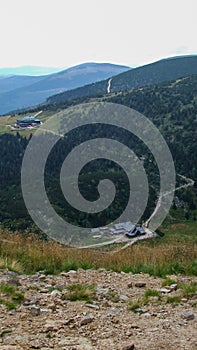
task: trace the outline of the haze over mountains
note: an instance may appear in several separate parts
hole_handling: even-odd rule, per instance
[[[34,66],[20,66],[16,67],[10,67],[0,68],[0,76],[20,75],[37,76],[42,75],[46,75],[58,72],[64,69],[62,68],[52,67]]]
[[[4,114],[16,109],[23,108],[44,102],[47,97],[64,91],[77,88],[77,87],[103,80],[123,72],[131,68],[130,67],[105,63],[86,63],[46,76],[16,76],[2,77],[0,80],[0,114]]]

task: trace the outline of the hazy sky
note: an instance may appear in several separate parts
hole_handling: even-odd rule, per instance
[[[176,55],[197,53],[197,23],[196,16],[197,0],[84,0],[0,0],[0,67],[6,67],[26,65],[33,65],[66,67],[85,62],[109,62],[136,66],[157,60],[161,58]]]

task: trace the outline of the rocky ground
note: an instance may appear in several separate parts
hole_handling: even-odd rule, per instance
[[[11,286],[25,296],[14,310],[9,310],[3,301],[11,297],[1,290],[0,297],[0,350],[48,349],[63,350],[106,350],[110,349],[119,350],[130,350],[134,349],[141,350],[177,349],[192,350],[197,349],[197,314],[196,310],[197,300],[197,294],[183,298],[182,291],[179,287],[179,282],[186,285],[197,280],[193,277],[171,276],[178,284],[162,288],[162,279],[143,274],[139,274],[107,272],[103,269],[85,271],[81,269],[77,271],[71,271],[55,276],[46,276],[41,271],[34,276],[18,275],[5,270],[0,273],[0,286]],[[71,301],[71,296],[68,292],[69,286],[86,285],[94,285],[94,290],[90,291],[90,300],[81,300]],[[159,296],[155,295],[149,296],[145,302],[144,296],[147,290],[159,291]],[[167,303],[168,296],[181,298],[178,303]],[[133,305],[137,299],[140,305]]]

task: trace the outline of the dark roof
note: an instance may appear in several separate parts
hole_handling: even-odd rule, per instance
[[[40,122],[40,120],[36,118],[33,117],[35,116],[25,116],[27,117],[23,117],[16,120],[18,121],[16,122],[21,123],[36,122]]]

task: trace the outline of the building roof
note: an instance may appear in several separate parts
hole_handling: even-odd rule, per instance
[[[39,122],[41,121],[33,116],[27,116],[25,117],[24,117],[17,119],[17,123],[21,123],[34,122]]]
[[[100,229],[98,228],[92,228],[91,231],[92,233],[96,233],[100,232]]]
[[[129,221],[128,222],[124,222],[113,225],[115,226],[115,229],[124,229],[129,231],[135,228],[135,225]]]

